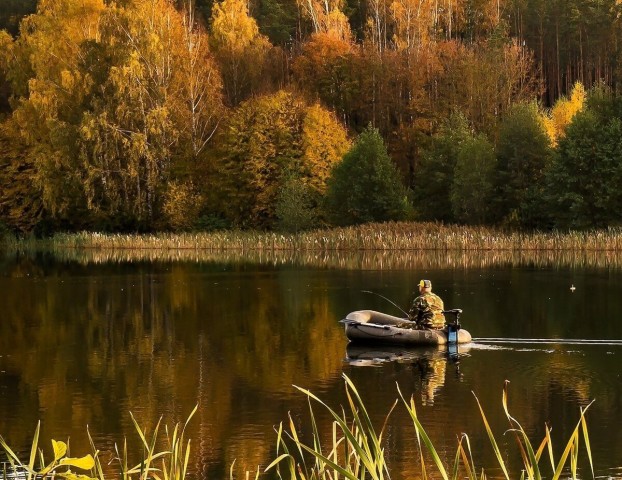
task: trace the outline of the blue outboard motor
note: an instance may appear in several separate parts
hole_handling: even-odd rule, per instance
[[[458,341],[458,332],[461,328],[459,318],[462,312],[462,309],[453,309],[451,310],[443,311],[443,315],[452,315],[454,318],[453,322],[447,323],[447,332],[448,344],[456,344]]]

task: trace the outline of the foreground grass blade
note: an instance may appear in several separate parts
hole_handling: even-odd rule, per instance
[[[384,453],[381,444],[381,439],[376,433],[370,418],[359,394],[352,382],[346,375],[342,375],[346,383],[346,392],[347,396],[355,422],[360,431],[365,433],[362,437],[366,452],[369,458],[375,459],[372,463],[374,470],[372,474],[373,478],[383,479],[385,470]],[[371,440],[371,449],[369,444]]]
[[[282,422],[276,430],[277,435],[276,456],[265,469],[266,473],[276,468],[276,475],[282,480],[382,480],[390,478],[389,467],[385,460],[385,451],[382,444],[389,418],[400,398],[414,425],[421,464],[421,480],[428,480],[425,457],[430,454],[436,471],[433,477],[445,480],[457,480],[463,478],[470,480],[486,480],[485,472],[477,473],[469,438],[465,433],[460,436],[450,472],[437,451],[419,419],[413,395],[407,401],[397,384],[399,398],[392,406],[378,434],[374,428],[369,414],[357,390],[348,377],[344,376],[349,413],[341,405],[341,414],[334,410],[308,390],[295,387],[307,396],[311,418],[313,441],[308,445],[302,442],[291,413],[289,414],[290,432],[284,430]],[[196,406],[183,425],[177,424],[172,431],[165,427],[169,450],[156,451],[160,420],[151,435],[139,427],[136,419],[132,416],[143,452],[143,460],[133,468],[128,468],[128,449],[126,440],[121,453],[115,443],[116,459],[120,464],[119,480],[185,480],[188,476],[191,440],[185,440],[185,429],[197,410]],[[10,475],[26,479],[49,480],[56,476],[68,480],[104,480],[104,473],[97,450],[89,431],[89,442],[93,453],[80,458],[68,457],[69,449],[66,443],[52,441],[54,457],[49,465],[45,466],[43,451],[38,448],[40,427],[39,423],[34,435],[27,466],[22,462],[1,436],[0,442],[13,469],[9,475],[4,467],[4,480]],[[520,423],[509,413],[507,389],[505,388],[502,401],[505,414],[520,445],[524,468],[521,473],[513,476],[522,480],[537,480],[541,478],[538,464],[544,451],[548,450],[553,473],[552,480],[560,479],[564,470],[566,476],[577,480],[582,433],[593,477],[594,470],[586,419],[586,412],[592,404],[580,409],[580,418],[558,462],[554,459],[550,427],[545,425],[545,436],[535,451]],[[333,417],[330,423],[332,446],[325,439],[323,447],[320,441],[322,423],[317,422],[313,407],[318,402]],[[500,450],[479,400],[475,397],[482,420],[501,469],[506,479],[510,478]],[[72,472],[74,468],[80,470],[90,470],[91,476]],[[34,466],[37,457],[41,457],[41,470],[37,472]],[[233,462],[229,471],[230,480],[234,479]],[[259,466],[254,475],[255,480],[260,478]],[[307,467],[304,458],[315,460]],[[246,470],[246,478],[250,480],[251,472]],[[424,456],[424,446],[428,453]]]
[[[364,466],[370,473],[375,480],[378,477],[372,474],[375,470],[374,461],[368,457],[366,449],[361,445],[359,441],[342,418],[333,410],[316,396],[309,391],[300,387],[294,387],[325,407],[339,425],[344,434],[356,452]]]
[[[545,425],[545,438],[547,441],[548,452],[551,465],[551,470],[554,475],[554,473],[556,469],[555,465],[554,452],[553,454],[552,440],[550,434],[551,428],[547,425]]]
[[[589,437],[587,426],[587,423],[585,419],[585,412],[593,402],[592,402],[586,407],[580,409],[581,413],[581,422],[584,440],[590,465],[592,477],[593,478],[595,477],[594,470],[593,462]]]
[[[533,479],[540,480],[539,472],[535,472],[537,465],[534,465],[534,456],[529,454],[525,449],[530,447],[529,441],[524,434],[522,440],[520,434],[524,432],[520,424],[510,415],[508,407],[508,389],[509,381],[505,379],[502,396],[502,403],[504,411],[510,425],[510,430],[514,435],[519,448],[525,470],[527,471],[528,478]],[[525,441],[525,445],[523,445],[523,440]]]
[[[38,445],[40,430],[40,420],[37,424],[33,438],[29,462],[28,465],[28,480],[31,480],[34,472],[34,467],[35,461],[37,454]]]
[[[94,473],[93,471],[92,475],[100,480],[104,480],[104,475],[103,470],[99,456],[99,450],[97,450],[93,439],[90,433],[90,431],[87,426],[87,433],[90,445],[91,445],[91,450],[94,452],[93,456],[95,461]]]
[[[425,463],[425,459],[423,453],[423,449],[421,443],[421,438],[419,430],[415,427],[415,431],[417,442],[417,446],[418,448],[421,467],[422,476],[422,480],[427,480],[427,472]],[[416,417],[416,411],[414,401],[411,406]],[[397,387],[399,393],[399,384]]]
[[[444,480],[449,480],[446,470],[433,444],[419,420],[417,416],[413,396],[410,397],[410,405],[405,399],[398,385],[398,391],[401,398],[408,411],[417,431],[420,435],[426,447],[431,455],[438,470]]]
[[[356,476],[345,468],[335,463],[329,458],[314,450],[306,445],[302,444],[302,448],[315,457],[319,459],[323,462],[330,468],[338,472],[346,478],[353,480],[359,480],[357,476]]]
[[[11,463],[13,467],[14,466],[13,462],[18,465],[23,466],[22,462],[21,462],[17,456],[5,441],[1,435],[0,437],[0,447],[1,445],[7,454],[10,462]]]
[[[471,451],[469,439],[466,434],[462,434],[462,436],[459,442],[459,449],[466,472],[468,480],[477,480],[476,469],[471,455]],[[463,441],[466,441],[467,445],[467,449],[463,448]],[[469,454],[467,457],[467,450]]]
[[[373,425],[358,391],[348,376],[344,374],[343,377],[346,383],[347,388],[346,389],[347,396],[356,419],[360,419],[358,413],[360,410],[360,416],[364,422],[358,422],[363,426],[365,431],[371,434],[371,439],[377,452],[381,451],[380,443],[381,439],[380,436],[376,435]],[[353,394],[356,400],[356,405],[352,402],[351,393]]]
[[[502,470],[507,480],[510,480],[510,478],[504,461],[503,460],[500,450],[493,434],[482,407],[477,396],[473,393],[479,408],[486,431],[500,467]]]
[[[564,467],[565,466],[569,456],[575,447],[575,443],[578,442],[579,438],[578,434],[580,426],[582,425],[582,420],[580,419],[572,434],[556,467],[555,472],[553,476],[553,480],[556,480],[560,478]],[[586,410],[593,404],[591,403],[584,409],[581,409],[581,418],[585,417]]]

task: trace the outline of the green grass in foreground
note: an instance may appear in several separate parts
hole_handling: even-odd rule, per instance
[[[494,250],[517,251],[547,251],[570,250],[601,251],[622,251],[622,228],[612,228],[605,230],[578,232],[510,232],[488,227],[446,225],[435,223],[390,222],[379,224],[371,224],[290,234],[271,232],[241,231],[224,231],[208,233],[110,234],[87,232],[57,234],[46,240],[6,238],[5,247],[17,249],[141,249],[174,250],[182,249],[224,251],[321,251],[400,250],[404,251],[421,250],[440,250],[477,251]]]
[[[374,427],[357,389],[348,377],[344,375],[348,409],[342,408],[340,413],[334,410],[311,392],[297,387],[308,398],[313,432],[310,445],[302,441],[291,417],[288,430],[281,424],[277,430],[277,456],[264,471],[274,472],[280,479],[321,480],[335,480],[339,479],[360,480],[366,479],[381,480],[390,478],[390,467],[385,461],[383,441],[384,424],[380,431]],[[532,444],[519,422],[510,415],[508,408],[507,382],[503,392],[502,404],[523,463],[521,472],[510,472],[478,400],[479,410],[499,467],[505,479],[541,479],[547,469],[546,479],[577,478],[578,462],[581,443],[585,448],[593,478],[594,473],[585,414],[589,407],[581,408],[579,420],[560,457],[555,459],[550,427],[546,429],[545,436],[538,445]],[[196,407],[183,426],[177,425],[171,434],[166,427],[167,450],[156,452],[159,424],[151,435],[141,429],[132,416],[134,424],[143,446],[143,460],[135,466],[129,466],[126,442],[121,450],[117,447],[115,460],[119,471],[114,476],[124,480],[135,479],[180,480],[188,477],[187,469],[190,453],[190,442],[184,439],[185,428],[195,412]],[[79,458],[69,457],[66,443],[53,441],[53,459],[46,463],[42,451],[38,448],[39,426],[33,440],[30,458],[22,462],[0,436],[0,443],[8,455],[12,472],[4,472],[4,478],[19,472],[21,478],[30,480],[36,477],[49,480],[55,476],[72,480],[104,480],[104,472],[100,460],[100,453],[91,440],[92,454]],[[387,417],[391,415],[400,400],[413,424],[417,438],[421,479],[429,478],[482,480],[490,477],[473,460],[468,436],[463,433],[453,458],[441,459],[419,419],[413,398],[406,399],[398,387],[398,397]],[[317,403],[333,417],[331,442],[327,446],[322,444],[313,407]],[[230,478],[234,478],[232,464]],[[254,478],[260,477],[259,469]]]

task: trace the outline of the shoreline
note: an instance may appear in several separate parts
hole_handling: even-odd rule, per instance
[[[48,254],[59,260],[74,262],[84,265],[110,263],[153,262],[179,262],[244,263],[307,266],[322,268],[367,269],[458,268],[528,265],[539,267],[562,266],[571,267],[622,268],[622,229],[586,232],[509,233],[494,229],[452,226],[428,223],[403,223],[368,224],[360,226],[291,234],[269,232],[227,231],[210,233],[154,234],[135,235],[86,232],[56,235],[48,239],[31,239],[13,240],[0,249],[0,254],[32,256]]]
[[[355,252],[359,251],[381,252],[450,251],[479,252],[491,251],[526,252],[583,251],[622,252],[622,228],[612,228],[600,230],[560,232],[510,232],[495,228],[408,222],[390,222],[359,225],[354,227],[341,227],[297,233],[265,232],[232,230],[211,232],[135,234],[102,233],[94,232],[59,233],[45,239],[25,238],[6,238],[2,245],[8,250],[50,249],[105,250],[186,250],[220,252],[232,251],[251,252],[257,251],[270,252],[282,251],[305,252]]]

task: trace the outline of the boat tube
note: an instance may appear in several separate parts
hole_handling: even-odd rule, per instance
[[[458,320],[462,311],[458,309],[443,311],[446,316],[454,315],[454,321],[442,329],[422,329],[414,328],[415,322],[402,318],[371,310],[363,310],[351,312],[341,321],[345,326],[345,332],[348,339],[353,342],[393,344],[402,345],[440,345],[469,343],[472,339],[470,333],[461,327]]]

